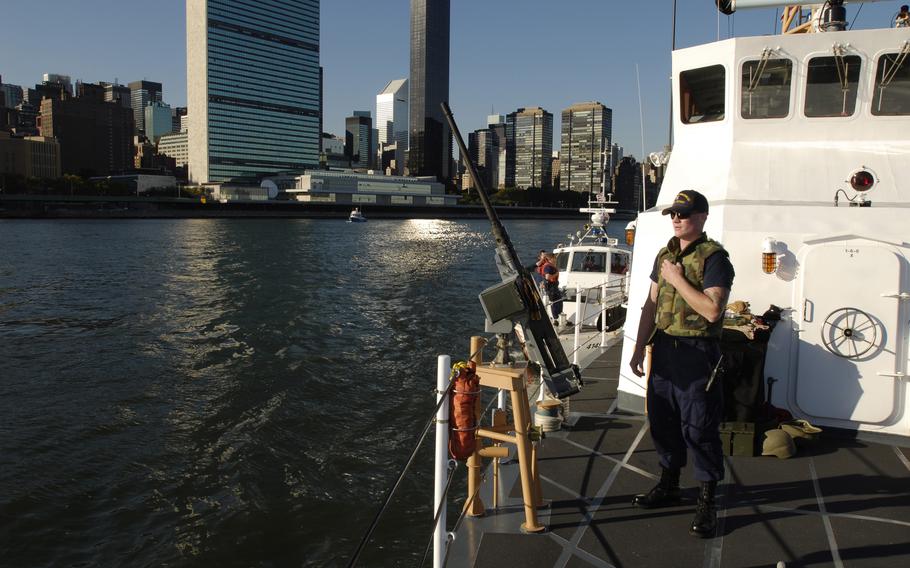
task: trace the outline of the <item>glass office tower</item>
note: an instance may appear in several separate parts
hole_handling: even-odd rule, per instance
[[[258,0],[254,2],[236,2],[229,0],[187,0],[187,42],[189,166],[190,179],[196,183],[216,183],[242,179],[247,180],[278,172],[319,166],[320,129],[319,0]]]
[[[508,145],[514,149],[514,186],[520,188],[528,188],[549,189],[551,185],[553,118],[551,113],[539,107],[521,108],[507,115],[507,133],[511,138]]]
[[[604,179],[603,172],[604,153],[611,149],[612,137],[612,110],[597,102],[586,102],[573,105],[562,111],[560,156],[561,178],[562,189],[583,192],[600,193],[602,182],[606,182],[605,193],[611,193],[611,176],[612,168],[607,164],[608,173]]]
[[[436,176],[439,181],[447,181],[451,176],[452,139],[450,130],[440,107],[440,102],[449,101],[449,64],[450,0],[411,0],[410,9],[411,24],[410,94],[408,171],[411,176]]]

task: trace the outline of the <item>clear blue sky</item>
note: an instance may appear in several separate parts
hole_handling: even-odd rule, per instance
[[[672,0],[452,0],[450,103],[462,133],[483,127],[490,110],[503,114],[522,106],[541,106],[554,114],[554,128],[559,132],[559,112],[572,103],[595,99],[614,109],[613,140],[624,146],[627,154],[641,155],[636,63],[640,70],[645,151],[659,149],[667,140],[672,9]],[[0,73],[4,82],[33,87],[45,72],[66,74],[86,82],[150,80],[163,83],[165,101],[174,106],[186,106],[185,3],[181,0],[0,0],[4,34],[0,35]],[[344,119],[354,109],[375,111],[375,95],[389,80],[409,75],[409,0],[321,0],[321,62],[325,71],[325,131],[343,135]],[[772,34],[776,28],[775,9],[740,11],[732,17],[718,16],[712,0],[678,0],[677,47],[686,47],[731,35]],[[888,27],[902,1],[848,5],[848,18],[857,28]]]

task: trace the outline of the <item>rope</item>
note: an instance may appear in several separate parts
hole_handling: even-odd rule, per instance
[[[394,484],[387,494],[380,508],[360,542],[347,567],[353,568],[356,564],[366,545],[369,541],[379,522],[388,507],[395,493],[399,488],[404,477],[412,465],[420,448],[435,420],[436,413],[447,400],[454,387],[453,375],[450,375],[449,384],[431,414],[430,418],[426,423],[408,460],[400,472]],[[482,351],[483,347],[470,355],[469,360]]]

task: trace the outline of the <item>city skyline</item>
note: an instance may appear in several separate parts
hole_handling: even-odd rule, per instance
[[[506,114],[520,107],[539,106],[556,115],[569,106],[584,100],[598,100],[614,110],[614,141],[624,146],[627,154],[641,154],[636,62],[640,76],[645,152],[660,149],[668,140],[669,88],[672,0],[652,3],[645,18],[635,5],[584,0],[555,4],[542,0],[525,0],[517,11],[512,3],[457,2],[452,4],[450,104],[463,133],[485,127],[488,113]],[[43,73],[60,73],[85,82],[150,80],[163,84],[163,100],[173,107],[186,106],[185,0],[161,0],[152,11],[140,4],[95,0],[73,3],[60,0],[37,0],[5,6],[4,13],[11,21],[42,21],[42,42],[31,42],[33,30],[27,26],[12,26],[0,40],[0,73],[4,82],[30,87],[40,82]],[[324,131],[343,135],[344,119],[355,109],[373,109],[375,96],[389,80],[408,76],[409,60],[409,0],[321,2],[321,61],[325,71]],[[676,47],[685,47],[725,37],[776,33],[774,8],[737,12],[733,17],[719,16],[712,2],[679,2]],[[889,26],[901,1],[846,6],[848,19],[858,29]],[[157,34],[152,42],[135,40],[135,21]],[[366,58],[355,55],[381,48],[383,57]],[[554,122],[554,149],[559,147],[560,124]],[[550,26],[529,36],[527,31],[543,25]],[[559,23],[577,15],[571,26]]]

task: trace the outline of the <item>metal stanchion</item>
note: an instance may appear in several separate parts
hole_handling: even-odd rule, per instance
[[[434,490],[434,502],[433,511],[439,511],[439,519],[434,529],[433,546],[433,568],[442,568],[446,550],[446,533],[446,516],[445,493],[447,477],[449,419],[449,403],[441,403],[436,415],[435,473]],[[439,355],[438,359],[437,372],[437,404],[446,394],[451,371],[451,358],[447,355]]]
[[[579,348],[581,327],[583,322],[581,295],[582,289],[580,285],[576,285],[576,318],[574,332],[573,364],[578,365],[579,361]]]

